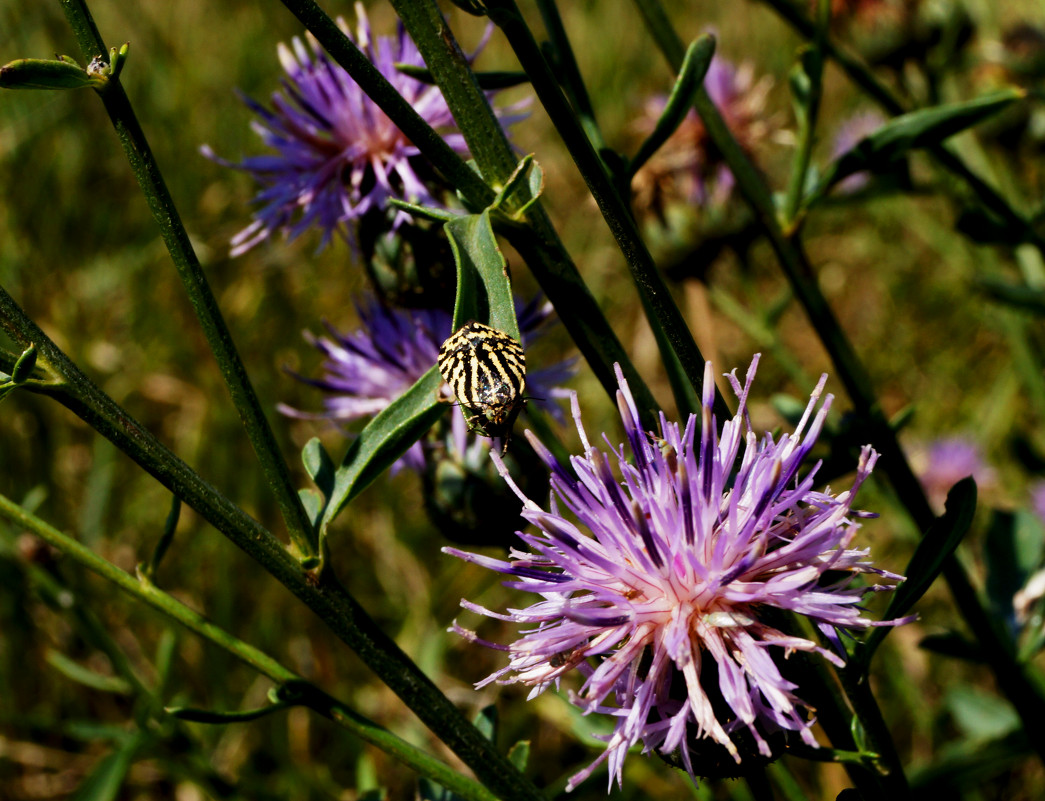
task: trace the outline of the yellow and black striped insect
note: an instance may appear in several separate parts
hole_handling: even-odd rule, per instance
[[[525,355],[521,343],[506,333],[479,322],[472,321],[464,325],[449,337],[440,348],[438,364],[441,375],[453,391],[460,405],[472,414],[466,416],[470,429],[483,436],[504,438],[505,447],[515,420],[525,404]]]

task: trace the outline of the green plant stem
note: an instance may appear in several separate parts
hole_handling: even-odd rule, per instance
[[[830,0],[817,0],[818,16],[810,51],[800,56],[801,67],[794,66],[796,73],[793,82],[808,79],[808,85],[804,88],[808,93],[801,103],[795,98],[798,133],[798,144],[788,185],[784,206],[784,221],[790,229],[797,224],[803,202],[809,166],[811,161],[822,94],[823,44],[830,19]]]
[[[618,388],[612,365],[619,364],[631,388],[644,421],[651,429],[657,424],[653,410],[660,408],[606,319],[539,203],[535,203],[526,214],[527,227],[498,227],[526,261],[541,288],[560,314],[561,321],[610,398]],[[399,129],[417,146],[421,153],[462,195],[468,205],[476,211],[488,207],[496,194],[407,103],[314,0],[281,0],[284,5],[316,38],[329,55],[342,66]],[[468,142],[481,168],[491,182],[508,180],[517,162],[495,117],[493,129],[480,109],[475,120],[465,118],[466,109],[455,107],[458,96],[447,88],[447,70],[442,70],[441,90],[455,98],[450,107],[465,137],[481,131]],[[459,82],[468,64],[451,64],[451,82]],[[481,90],[475,97],[466,88],[461,95],[489,107]],[[439,81],[439,72],[430,64],[433,76]]]
[[[669,376],[680,416],[685,416],[698,410],[705,361],[696,344],[686,323],[643,240],[631,211],[617,190],[604,164],[578,120],[514,0],[487,0],[488,16],[502,29],[548,114],[564,142],[603,215],[626,261]],[[716,412],[721,416],[729,413],[718,394]]]
[[[292,542],[301,556],[314,556],[317,551],[317,538],[299,497],[286,462],[283,458],[217,302],[210,288],[142,129],[118,77],[112,77],[98,92],[155,219],[234,402],[269,485],[277,500]],[[87,61],[109,57],[105,44],[83,0],[59,0]]]
[[[1028,241],[1033,243],[1045,256],[1045,240],[1037,232],[1028,216],[1014,208],[1001,194],[987,183],[947,146],[939,145],[928,150],[942,167],[963,181],[986,208],[1001,218],[1009,225],[1023,230]],[[891,116],[897,116],[913,110],[876,77],[863,61],[846,51],[826,34],[823,39],[823,52],[834,60],[852,81]],[[789,0],[758,0],[770,7],[799,33],[808,39],[816,37],[816,25],[799,5]]]
[[[4,289],[0,288],[0,325],[19,344],[37,343],[40,363],[61,382],[47,385],[24,385],[27,390],[53,397],[99,432],[245,552],[319,616],[432,731],[473,770],[478,778],[502,799],[517,801],[540,799],[540,795],[479,732],[377,624],[339,582],[329,565],[318,581],[271,533],[212,487],[88,379],[22,310]]]
[[[569,101],[587,137],[596,151],[600,153],[608,147],[597,121],[597,117],[564,26],[555,0],[537,0],[536,4],[539,10],[556,57],[556,65],[561,74],[561,84],[569,96]]]
[[[79,564],[111,582],[133,598],[150,606],[232,655],[278,684],[293,686],[294,700],[336,723],[409,767],[462,797],[474,801],[493,801],[497,797],[477,783],[371,721],[355,713],[344,704],[303,679],[264,652],[237,638],[180,602],[148,580],[135,578],[99,556],[71,537],[60,532],[0,494],[0,515],[14,524],[25,528]],[[120,671],[128,678],[137,681],[128,669]]]
[[[770,191],[733,136],[704,89],[698,93],[694,105],[716,147],[723,155],[746,201],[750,204],[800,302],[823,343],[859,417],[865,421],[867,437],[881,453],[879,467],[884,471],[899,499],[920,531],[926,531],[936,518],[876,398],[869,377],[823,295],[798,237],[787,237],[778,224]],[[982,652],[993,670],[1000,691],[1010,700],[1019,714],[1032,747],[1045,761],[1045,697],[1038,691],[1039,679],[1033,668],[1016,663],[1012,643],[994,618],[988,615],[963,566],[952,555],[942,570],[959,610],[981,645]],[[657,0],[634,0],[672,69],[677,69],[683,54],[683,45]]]

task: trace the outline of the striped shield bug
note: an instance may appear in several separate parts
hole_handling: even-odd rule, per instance
[[[472,321],[464,325],[449,337],[441,346],[438,361],[439,372],[452,390],[461,406],[471,414],[465,414],[470,430],[487,437],[502,437],[506,446],[514,422],[525,403],[525,355],[521,343],[506,333],[479,322]]]

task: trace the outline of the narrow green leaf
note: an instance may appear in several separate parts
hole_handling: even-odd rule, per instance
[[[529,79],[525,72],[517,71],[484,71],[473,73],[480,86],[484,91],[494,91],[529,83]],[[435,85],[435,81],[430,71],[426,67],[398,62],[393,66],[403,74],[427,84]]]
[[[22,384],[29,380],[36,364],[37,358],[37,352],[35,344],[31,344],[20,356],[14,366],[11,375],[11,382],[17,384]]]
[[[117,797],[138,751],[141,746],[144,735],[128,738],[128,739],[112,752],[99,761],[91,773],[75,792],[69,801],[114,801]]]
[[[330,496],[333,488],[336,466],[318,438],[314,437],[306,443],[301,454],[304,467],[321,492],[326,496]]]
[[[322,523],[324,529],[341,511],[347,503],[372,482],[375,478],[408,450],[411,445],[423,436],[449,407],[439,402],[437,395],[442,379],[435,365],[397,400],[370,421],[349,448],[341,464],[335,472],[334,482]]]
[[[985,591],[991,611],[1002,621],[1013,637],[1017,637],[1013,595],[1022,588],[1041,563],[1043,550],[1041,523],[1034,514],[1026,510],[1013,513],[1005,511],[994,510],[984,543],[983,552],[986,569]]]
[[[476,275],[484,291],[488,307],[488,324],[518,340],[520,336],[507,264],[498,245],[491,222],[489,212],[484,210],[481,214],[463,216],[445,224],[445,228],[457,263],[459,284],[458,301],[455,307],[453,327],[455,331],[469,321],[481,317],[481,305],[476,297],[470,298],[462,293]]]
[[[173,496],[170,509],[164,525],[164,529],[155,547],[148,563],[140,567],[143,574],[147,579],[152,580],[169,547],[173,540],[180,517],[181,501],[177,496]]]
[[[322,495],[318,492],[310,488],[305,488],[298,491],[299,497],[313,527],[319,524],[324,507],[324,500]]]
[[[533,154],[529,154],[521,160],[504,186],[498,193],[490,208],[505,211],[510,218],[518,220],[522,218],[525,213],[538,199],[543,191],[544,183],[543,171],[540,166],[535,160]],[[511,199],[516,195],[521,195],[521,200],[515,204]]]
[[[873,133],[859,141],[855,147],[843,154],[827,168],[817,188],[806,202],[807,207],[818,200],[835,184],[852,174],[866,170],[876,171],[884,169],[912,150],[936,146],[952,136],[977,125],[1025,96],[1025,90],[1013,88],[991,93],[970,101],[941,105],[912,112],[894,118]]]
[[[531,744],[529,740],[523,740],[514,744],[510,749],[508,753],[509,759],[512,763],[520,772],[524,772],[527,768],[529,760]]]
[[[90,75],[84,68],[68,57],[61,57],[57,60],[23,59],[13,61],[0,67],[0,88],[15,89],[72,89],[103,86],[106,80]]]
[[[476,728],[490,741],[495,741],[497,732],[498,722],[497,706],[492,704],[481,709],[473,722]]]
[[[460,214],[442,209],[424,206],[407,202],[396,198],[388,198],[389,205],[407,212],[420,219],[427,220],[434,222],[443,223],[456,219]]]
[[[1030,287],[996,279],[985,278],[977,281],[978,288],[993,300],[1013,307],[1027,310],[1039,315],[1045,315],[1045,290]]]
[[[906,581],[897,588],[884,615],[884,619],[894,619],[904,616],[924,594],[943,569],[944,563],[955,550],[969,529],[976,506],[977,492],[975,481],[969,476],[954,485],[948,493],[944,514],[936,520],[924,534],[905,571]],[[875,629],[866,642],[863,658],[868,661],[877,646],[888,632],[888,628],[880,627]]]
[[[248,722],[256,720],[287,708],[288,704],[275,703],[257,709],[231,712],[184,707],[168,707],[163,711],[180,720],[201,723],[220,725]]]
[[[103,675],[81,665],[57,650],[47,650],[45,658],[48,664],[67,678],[77,683],[98,691],[122,695],[129,695],[133,691],[130,685],[124,678]]]
[[[652,133],[642,144],[629,166],[629,179],[635,175],[639,170],[678,128],[692,107],[696,94],[702,84],[713,57],[715,49],[715,38],[709,34],[703,34],[692,42],[686,52],[678,76],[666,103],[665,107]]]

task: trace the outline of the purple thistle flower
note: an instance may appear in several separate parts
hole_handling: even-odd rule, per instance
[[[995,480],[995,472],[984,460],[980,447],[971,439],[961,436],[953,436],[936,440],[914,454],[913,460],[915,470],[933,508],[940,514],[944,511],[947,494],[958,481],[969,476],[973,477],[981,491]]]
[[[854,114],[843,122],[836,133],[832,146],[831,159],[836,160],[844,154],[856,147],[861,140],[879,130],[888,120],[881,112],[875,109],[871,109]],[[861,171],[847,177],[834,186],[834,191],[844,194],[853,194],[865,188],[871,180],[871,174],[867,171]]]
[[[451,333],[452,316],[442,309],[412,309],[391,307],[371,298],[355,302],[360,324],[357,329],[344,334],[328,323],[324,323],[330,337],[319,337],[305,331],[305,339],[323,353],[322,378],[309,378],[294,374],[299,379],[324,391],[324,411],[316,413],[303,412],[281,403],[278,408],[285,415],[305,419],[329,419],[340,423],[377,415],[399,397],[436,364],[440,346]],[[573,374],[572,362],[560,362],[527,373],[528,395],[538,402],[566,396],[566,391],[558,387]],[[517,313],[524,346],[539,337],[552,315],[552,307],[538,296],[526,304],[517,304]],[[422,443],[418,441],[394,467],[394,471],[406,466],[419,471],[424,467],[425,453]],[[460,455],[467,453],[466,432],[462,417],[460,425],[452,423],[450,443]],[[546,411],[560,419],[565,417],[557,403],[547,403]]]
[[[855,574],[871,574],[897,583],[904,577],[871,567],[867,551],[850,548],[861,518],[875,516],[852,509],[853,498],[878,457],[869,445],[863,449],[852,489],[838,494],[813,489],[817,466],[802,476],[798,471],[820,432],[833,397],[828,395],[817,411],[826,376],[821,379],[794,434],[756,439],[745,408],[758,360],[756,354],[743,385],[729,373],[740,407],[719,433],[712,409],[714,386],[711,363],[706,365],[701,416],[692,415],[684,429],[660,415],[661,437],[643,431],[634,400],[619,368],[617,402],[629,444],[604,451],[590,445],[574,394],[573,413],[585,452],[563,466],[527,431],[531,443],[551,471],[552,506],[547,512],[518,490],[495,453],[500,472],[524,502],[523,517],[539,529],[538,534],[517,533],[530,551],[513,550],[506,561],[447,548],[443,551],[510,576],[507,587],[540,594],[538,603],[501,614],[462,599],[463,608],[522,626],[522,636],[507,647],[488,642],[454,623],[453,629],[470,640],[508,652],[509,663],[478,684],[520,682],[531,686],[533,698],[576,668],[584,682],[569,699],[586,713],[606,713],[615,723],[604,754],[569,780],[572,790],[605,761],[619,785],[628,748],[642,741],[644,752],[673,753],[693,778],[701,773],[686,745],[702,739],[720,745],[738,765],[743,756],[734,739],[747,738],[764,758],[773,756],[767,737],[793,731],[814,747],[812,711],[780,671],[775,657],[795,651],[814,652],[842,666],[840,632],[908,621],[875,622],[860,614],[863,595],[892,585],[856,586]],[[769,608],[807,616],[833,648],[779,630],[766,618]]]
[[[390,197],[428,205],[442,205],[431,191],[434,174],[425,167],[418,150],[340,66],[334,63],[310,34],[306,34],[307,44],[295,36],[290,47],[280,43],[277,54],[286,73],[281,91],[272,94],[272,110],[245,96],[242,101],[259,116],[251,126],[274,153],[249,157],[236,164],[217,157],[207,145],[202,148],[204,155],[218,163],[250,173],[262,188],[253,200],[259,207],[252,223],[231,239],[231,256],[240,255],[280,230],[291,241],[313,225],[322,231],[321,250],[337,232],[352,244],[355,236],[350,224],[373,210],[384,210]],[[467,148],[439,88],[406,76],[395,67],[396,63],[424,67],[423,59],[400,23],[396,37],[373,37],[363,6],[357,2],[358,33],[354,37],[341,18],[338,25],[417,112],[459,153],[467,154]],[[518,117],[502,116],[507,124]],[[406,218],[402,212],[396,218],[397,224]]]

